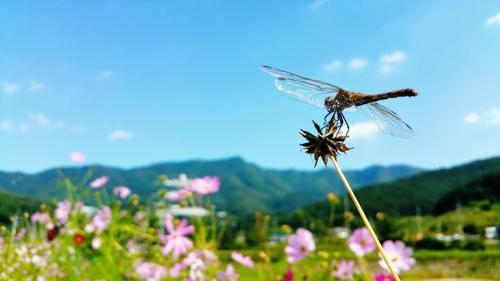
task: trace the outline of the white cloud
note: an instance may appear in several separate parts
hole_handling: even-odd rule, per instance
[[[5,120],[0,120],[0,131],[12,131],[14,129],[12,123],[8,120],[7,120],[3,119]]]
[[[18,128],[18,130],[22,133],[26,133],[30,131],[31,127],[28,123],[21,123]]]
[[[497,14],[488,18],[486,22],[486,26],[491,26],[495,25],[500,24],[500,12],[497,13]]]
[[[34,124],[36,126],[42,129],[49,130],[58,130],[63,129],[67,127],[67,125],[65,122],[58,120],[51,120],[46,114],[42,113],[37,113],[33,114],[30,114],[29,117]]]
[[[309,5],[309,9],[312,10],[317,10],[323,6],[329,1],[327,0],[315,0]]]
[[[20,90],[20,86],[18,84],[7,81],[3,81],[1,84],[3,92],[4,92],[7,94],[12,95],[16,93]]]
[[[113,76],[113,72],[112,71],[108,69],[109,70],[104,70],[99,73],[98,75],[98,79],[101,80],[105,80],[109,79]]]
[[[407,54],[401,51],[394,51],[394,52],[386,54],[382,54],[380,58],[380,72],[383,74],[389,74],[395,71],[397,65],[398,65],[402,63],[406,60],[407,56]]]
[[[32,114],[29,116],[35,123],[37,125],[40,127],[44,128],[48,128],[51,124],[51,122],[47,116],[43,113],[35,113],[37,114]]]
[[[4,120],[0,120],[0,131],[9,132],[18,132],[25,133],[29,131],[30,130],[30,126],[26,123],[24,123],[17,125],[9,120],[5,119]]]
[[[29,80],[28,90],[34,92],[38,91],[43,90],[45,86],[44,85],[43,83],[37,80],[31,80],[30,82]]]
[[[124,130],[117,130],[113,131],[108,135],[108,139],[111,140],[127,140],[131,139],[133,135],[132,132]]]
[[[388,74],[392,73],[395,69],[396,68],[392,65],[388,64],[382,64],[380,67],[380,72],[383,74]]]
[[[357,70],[361,70],[367,66],[368,65],[368,61],[364,59],[360,58],[354,58],[349,62],[348,67],[349,69],[357,71]]]
[[[489,113],[491,117],[491,121],[489,121],[493,124],[500,124],[500,108],[493,108],[491,109],[490,109]]]
[[[332,62],[323,65],[323,70],[327,72],[332,72],[338,69],[342,66],[342,64],[341,62],[337,60],[330,61]]]
[[[496,125],[500,125],[500,107],[494,107],[489,109],[482,112],[471,112],[464,116],[464,122],[467,124],[477,124]]]
[[[352,139],[367,139],[372,137],[376,135],[379,131],[377,126],[376,123],[372,122],[362,122],[358,123],[354,123],[350,125],[349,138]]]
[[[399,63],[403,62],[406,59],[407,55],[403,52],[399,51],[395,51],[389,54],[383,54],[380,59],[381,63],[391,64],[394,63]]]
[[[464,118],[465,123],[470,124],[478,123],[480,121],[480,117],[478,113],[474,112],[470,112],[472,113],[468,113]]]
[[[0,131],[10,132],[15,133],[25,133],[29,132],[34,128],[38,128],[45,131],[61,131],[73,133],[82,133],[86,132],[86,128],[82,126],[71,126],[65,122],[60,120],[51,120],[46,114],[42,113],[35,113],[33,114],[29,114],[26,119],[21,121],[13,122],[7,119],[0,120]]]

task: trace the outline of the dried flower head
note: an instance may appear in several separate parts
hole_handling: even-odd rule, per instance
[[[317,123],[313,121],[314,126],[317,131],[318,135],[313,134],[304,130],[300,130],[300,134],[308,141],[300,145],[306,149],[306,153],[313,155],[315,160],[315,167],[320,157],[326,167],[329,158],[331,156],[337,159],[337,155],[341,152],[346,153],[350,148],[345,145],[344,142],[348,136],[344,135],[340,135],[340,126],[334,121],[328,123],[326,127],[326,131],[324,134],[321,127]]]

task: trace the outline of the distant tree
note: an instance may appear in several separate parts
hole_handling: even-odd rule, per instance
[[[463,232],[467,234],[476,235],[474,234],[479,234],[480,232],[479,228],[474,224],[467,224],[463,226]]]
[[[389,216],[384,217],[386,218],[375,220],[375,226],[380,239],[383,240],[398,240],[402,238],[402,234],[397,227],[393,218]]]
[[[473,201],[488,200],[488,202],[497,202],[500,198],[500,169],[498,171],[484,175],[473,181],[459,188],[454,189],[446,193],[442,196],[439,199],[435,204],[434,209],[434,214],[437,215],[454,210],[459,201],[462,205],[466,205]]]
[[[436,239],[430,238],[423,238],[422,240],[416,241],[414,245],[416,248],[425,249],[442,250],[446,248],[446,246],[443,242]]]

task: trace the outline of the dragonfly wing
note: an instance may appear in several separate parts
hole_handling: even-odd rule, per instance
[[[275,85],[277,89],[287,94],[291,97],[299,101],[307,103],[319,108],[323,108],[326,106],[324,105],[325,99],[329,96],[337,94],[331,91],[326,91],[321,89],[317,89],[306,83],[301,82],[301,81],[286,79],[277,78],[275,81]]]
[[[317,80],[312,79],[298,75],[282,70],[267,66],[262,66],[263,70],[276,78],[275,83],[276,88],[281,91],[288,94],[295,99],[312,105],[317,107],[324,108],[324,102],[327,97],[336,95],[340,88],[334,85]]]
[[[375,122],[380,131],[395,136],[405,138],[414,138],[415,134],[412,128],[399,117],[395,112],[384,106],[376,102],[372,102],[361,107],[369,109],[369,114]]]

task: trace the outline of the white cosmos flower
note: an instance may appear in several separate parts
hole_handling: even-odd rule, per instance
[[[95,237],[91,242],[91,245],[93,249],[99,249],[101,247],[102,243],[101,239],[99,237]]]

